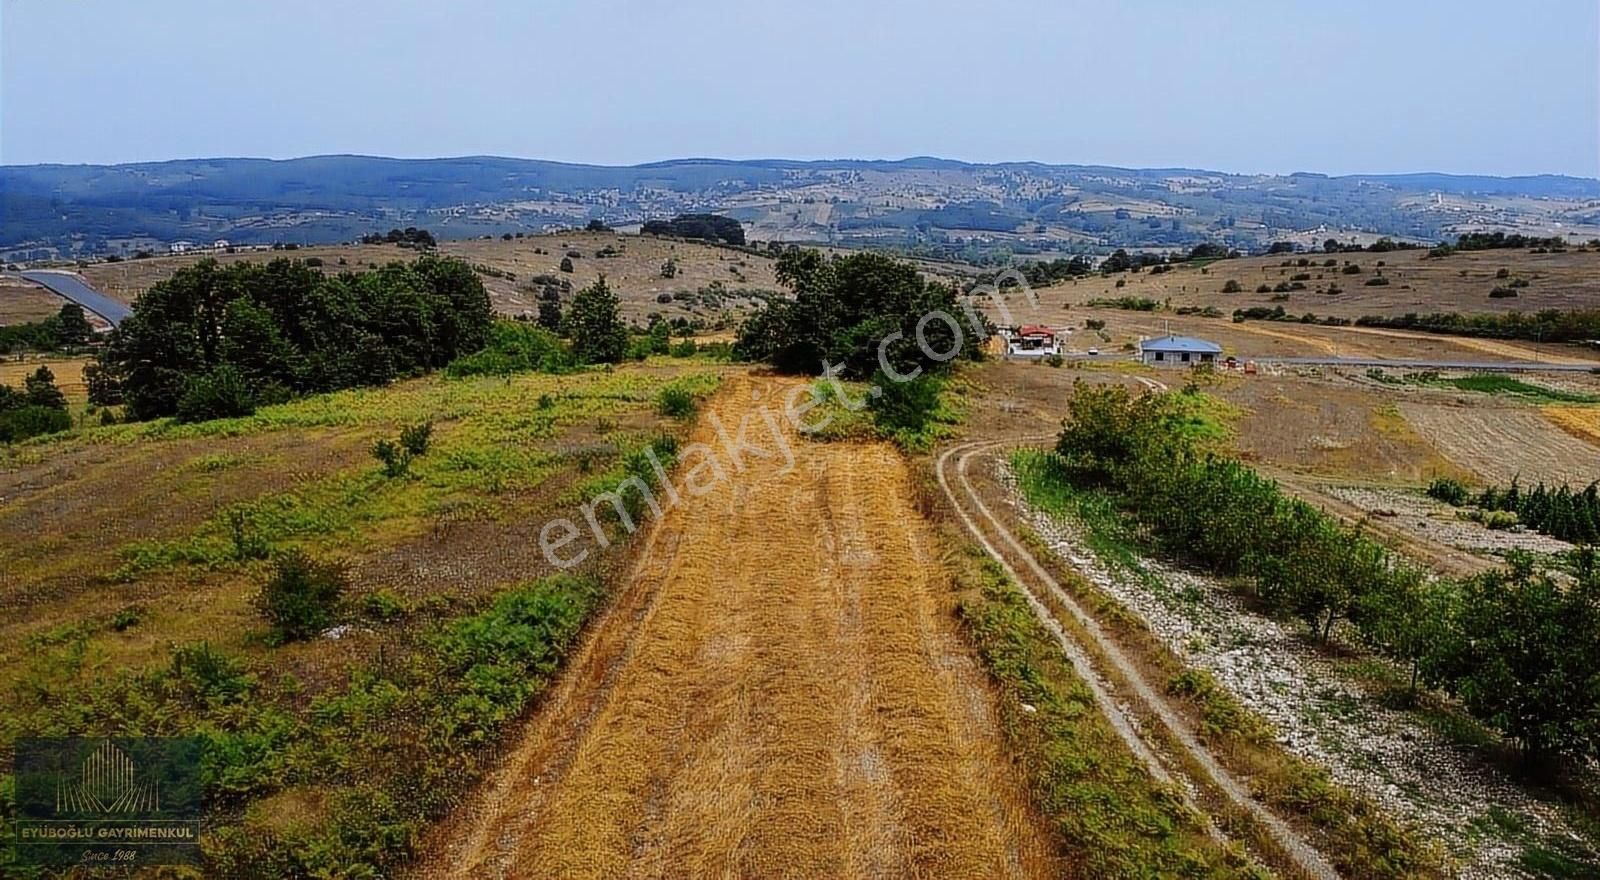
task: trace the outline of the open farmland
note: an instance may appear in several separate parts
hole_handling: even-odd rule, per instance
[[[644,550],[634,580],[579,666],[581,678],[562,690],[478,805],[444,828],[442,856],[418,875],[587,877],[700,875],[869,877],[918,875],[952,877],[1059,876],[1022,790],[1002,753],[991,694],[951,624],[950,589],[930,535],[913,508],[906,465],[889,445],[818,445],[790,435],[797,461],[757,461],[709,494],[669,513]],[[790,384],[760,379],[732,382],[711,411],[727,425],[739,424],[760,401],[778,401]],[[695,439],[716,443],[709,425]]]
[[[716,322],[727,314],[736,315],[751,305],[750,298],[738,295],[741,290],[773,294],[779,290],[769,258],[706,244],[615,233],[573,232],[508,239],[499,238],[440,242],[439,253],[460,257],[478,268],[496,310],[506,315],[536,313],[539,287],[531,280],[540,275],[571,282],[573,292],[591,283],[603,274],[621,302],[623,317],[642,324],[650,313]],[[321,260],[324,271],[331,272],[414,258],[416,252],[389,244],[300,247],[292,251],[243,251],[231,254],[165,256],[111,263],[94,263],[80,272],[96,288],[128,303],[155,283],[208,256],[222,263],[280,258]],[[562,259],[575,250],[571,274],[560,271]],[[662,268],[670,258],[676,270],[673,278],[662,278]],[[659,296],[677,293],[680,297],[664,304],[657,301]],[[608,247],[617,252],[609,257],[600,255]]]
[[[65,302],[62,298],[39,286],[11,276],[0,276],[0,325],[15,324],[40,321],[58,313]]]
[[[1560,429],[1533,407],[1510,408],[1479,405],[1437,405],[1406,402],[1400,406],[1408,421],[1446,456],[1490,483],[1506,484],[1515,479],[1528,486],[1541,482],[1553,485],[1569,484],[1580,488],[1600,478],[1600,450]]]
[[[1202,267],[1177,265],[1170,272],[1153,274],[1146,271],[1065,283],[1067,302],[1080,303],[1096,298],[1129,296],[1171,303],[1171,307],[1213,306],[1228,314],[1240,308],[1281,306],[1294,316],[1308,312],[1354,319],[1366,315],[1398,315],[1410,312],[1494,312],[1595,308],[1594,290],[1600,283],[1600,251],[1570,250],[1563,253],[1535,254],[1523,249],[1464,251],[1441,258],[1430,258],[1427,248],[1381,253],[1298,254],[1252,257],[1212,262]],[[1288,299],[1273,299],[1279,292],[1257,292],[1257,288],[1291,282],[1303,274],[1305,289],[1288,292]],[[1528,283],[1511,298],[1490,298],[1489,293],[1497,287],[1508,287],[1520,278]],[[1244,292],[1228,294],[1222,292],[1229,281],[1237,281]],[[1380,275],[1389,280],[1386,286],[1369,286],[1367,282]],[[1117,289],[1115,280],[1126,278],[1126,286]],[[1358,267],[1359,273],[1345,274],[1349,266]]]
[[[571,375],[409,380],[387,388],[350,390],[260,409],[254,416],[181,426],[167,421],[99,427],[9,447],[0,453],[0,698],[0,736],[115,733],[162,735],[201,730],[216,750],[249,738],[255,758],[230,753],[228,795],[207,819],[209,862],[221,876],[279,876],[308,870],[287,853],[321,835],[347,830],[388,786],[407,788],[436,773],[430,788],[444,795],[469,783],[481,757],[454,736],[483,742],[543,686],[538,667],[512,666],[485,647],[473,672],[443,646],[535,595],[592,608],[618,559],[600,556],[576,579],[550,581],[536,526],[546,515],[622,479],[628,459],[648,444],[667,456],[679,424],[658,414],[656,397],[668,385],[702,396],[719,382],[718,366],[676,361]],[[349,580],[328,634],[278,645],[256,602],[278,554],[292,549],[340,566]],[[432,440],[401,474],[387,474],[369,452],[374,441],[427,421]],[[440,703],[468,698],[457,690],[491,672],[519,683],[485,703],[486,716],[445,712]],[[385,820],[415,827],[438,808],[410,800]],[[342,864],[393,858],[387,846],[333,856]],[[328,737],[341,743],[342,771],[322,762]],[[416,703],[397,707],[380,694],[398,686]]]

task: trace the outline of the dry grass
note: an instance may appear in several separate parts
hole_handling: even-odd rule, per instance
[[[649,313],[658,311],[668,317],[716,319],[722,311],[684,303],[658,304],[657,295],[678,291],[693,292],[719,281],[728,290],[747,288],[778,291],[772,260],[715,246],[614,233],[571,232],[506,240],[500,238],[442,242],[439,251],[515,277],[481,276],[497,310],[512,315],[537,311],[536,292],[525,287],[531,277],[547,274],[571,281],[574,291],[604,275],[621,302],[624,317],[642,321]],[[92,285],[114,297],[128,302],[180,268],[210,256],[222,263],[269,260],[275,258],[322,259],[324,271],[353,270],[416,257],[417,252],[387,244],[317,246],[288,251],[255,251],[230,254],[168,256],[91,265],[79,271]],[[569,250],[580,251],[571,274],[559,272],[559,263]],[[671,257],[678,269],[673,279],[661,278],[662,265]],[[619,256],[599,258],[595,254],[608,245],[620,251]]]
[[[1228,313],[1237,308],[1282,306],[1292,314],[1311,312],[1355,318],[1365,314],[1397,314],[1438,311],[1496,312],[1593,307],[1593,288],[1600,279],[1600,253],[1532,254],[1524,250],[1462,252],[1444,259],[1429,259],[1425,249],[1381,254],[1361,253],[1258,257],[1213,262],[1204,268],[1183,267],[1156,276],[1145,272],[1104,279],[1093,277],[1063,286],[1070,302],[1080,303],[1092,298],[1128,296],[1168,301],[1175,307],[1212,305]],[[1255,293],[1260,284],[1272,286],[1303,273],[1312,275],[1305,290],[1291,292],[1287,301],[1273,301],[1274,293]],[[1519,277],[1530,282],[1515,298],[1489,299],[1489,291]],[[1381,272],[1391,281],[1387,286],[1369,287],[1364,283],[1375,274],[1380,260],[1386,263]],[[1245,293],[1223,294],[1221,290],[1229,280],[1238,281]],[[1361,266],[1361,275],[1341,274],[1346,261]],[[1280,265],[1286,259],[1297,260],[1303,257],[1313,264],[1307,267]],[[1319,286],[1325,289],[1335,284],[1343,291],[1333,295],[1315,292]],[[1335,258],[1339,265],[1328,269],[1321,264]],[[1508,271],[1508,279],[1495,278],[1502,267]],[[1128,280],[1124,288],[1114,288],[1117,278]]]
[[[1558,427],[1570,434],[1591,444],[1600,445],[1600,408],[1585,406],[1549,406],[1542,408],[1543,414]]]
[[[1600,451],[1550,423],[1538,410],[1530,407],[1458,406],[1404,402],[1400,407],[1408,422],[1449,459],[1491,483],[1506,484],[1515,478],[1528,486],[1539,482],[1583,486],[1600,477]]]
[[[87,391],[83,378],[83,369],[92,359],[85,357],[76,357],[30,356],[21,357],[15,356],[0,360],[0,383],[21,389],[25,378],[33,373],[41,366],[48,366],[55,377],[55,382],[71,403],[81,404],[87,401]]]
[[[595,686],[576,689],[595,704],[576,713],[579,725],[548,727],[551,753],[571,756],[525,769],[542,782],[467,812],[480,845],[455,856],[456,877],[505,871],[522,876],[911,876],[982,877],[1055,875],[1043,834],[1031,818],[1025,789],[1002,754],[991,694],[953,629],[949,584],[926,526],[912,505],[906,466],[888,444],[802,444],[794,438],[797,467],[747,460],[747,472],[668,513],[640,567],[653,593],[620,655]],[[752,412],[752,395],[776,401],[781,383],[760,379],[733,382],[710,408],[729,426]],[[696,440],[713,441],[716,434],[703,427]]]
[[[11,277],[0,277],[0,325],[14,324],[38,321],[58,313],[66,301],[60,297],[37,285]]]

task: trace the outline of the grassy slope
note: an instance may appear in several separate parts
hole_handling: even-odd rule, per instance
[[[101,529],[122,563],[113,584],[102,575],[7,627],[9,648],[0,653],[0,743],[24,734],[195,733],[207,739],[206,781],[214,809],[206,844],[215,864],[251,877],[388,865],[404,853],[423,822],[442,811],[481,768],[485,748],[543,686],[586,618],[607,597],[608,560],[592,566],[581,577],[536,578],[538,562],[479,577],[466,547],[428,539],[419,569],[436,575],[395,587],[359,576],[342,615],[353,628],[349,638],[270,648],[247,603],[269,563],[238,552],[233,525],[271,551],[294,546],[347,562],[356,572],[436,530],[446,518],[490,542],[528,542],[518,523],[561,506],[575,483],[596,490],[626,474],[629,451],[673,426],[656,414],[658,395],[669,384],[703,395],[717,384],[716,372],[672,363],[572,375],[460,380],[426,378],[388,388],[346,391],[264,409],[249,418],[182,426],[166,422],[92,429],[7,450],[0,466],[26,468],[87,453],[134,461],[154,451],[182,461],[177,466],[139,475],[184,495],[194,483],[246,482],[245,468],[294,469],[294,459],[253,459],[248,446],[269,437],[310,448],[334,436],[394,436],[402,425],[434,420],[434,443],[404,477],[387,478],[371,459],[263,484],[265,491],[180,524],[158,538],[127,540]],[[76,564],[70,553],[7,560],[14,584],[44,583]],[[95,484],[110,497],[124,478]],[[48,490],[19,504],[51,502]],[[0,778],[0,817],[10,810]],[[193,595],[209,599],[169,613]],[[118,594],[144,598],[130,606]]]

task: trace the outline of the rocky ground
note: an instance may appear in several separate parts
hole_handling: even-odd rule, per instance
[[[1029,507],[1013,490],[1011,503],[1047,545],[1099,588],[1142,617],[1153,633],[1188,664],[1207,670],[1250,709],[1271,722],[1281,743],[1291,752],[1326,767],[1337,782],[1370,797],[1395,816],[1418,827],[1425,838],[1437,840],[1456,861],[1459,876],[1478,878],[1541,877],[1524,866],[1529,846],[1584,848],[1557,804],[1536,797],[1467,748],[1448,741],[1414,714],[1385,707],[1336,663],[1307,642],[1297,627],[1253,613],[1225,584],[1141,557],[1130,567],[1104,560],[1090,550],[1082,523],[1054,517]],[[1000,479],[1014,489],[1015,479],[1003,463]]]
[[[1544,554],[1554,554],[1574,549],[1571,544],[1525,529],[1498,531],[1459,517],[1457,509],[1416,492],[1355,487],[1330,487],[1322,491],[1432,541],[1468,551],[1498,555],[1515,550]]]

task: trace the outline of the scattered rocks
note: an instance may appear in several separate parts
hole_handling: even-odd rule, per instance
[[[1466,749],[1450,743],[1405,712],[1386,708],[1352,681],[1331,659],[1314,649],[1294,627],[1252,612],[1224,583],[1142,558],[1129,568],[1101,558],[1090,549],[1081,525],[1034,510],[1019,497],[1010,468],[1002,461],[999,477],[1011,490],[1010,501],[1038,536],[1093,584],[1141,617],[1163,643],[1190,665],[1207,670],[1247,707],[1273,724],[1279,742],[1292,753],[1327,768],[1336,781],[1371,798],[1397,819],[1418,826],[1424,838],[1440,841],[1456,861],[1459,875],[1477,878],[1531,878],[1520,865],[1524,844],[1488,817],[1492,808],[1516,815],[1529,834],[1577,838],[1554,803],[1533,797],[1513,780]],[[1402,518],[1417,515],[1387,494],[1378,506],[1396,508]]]

